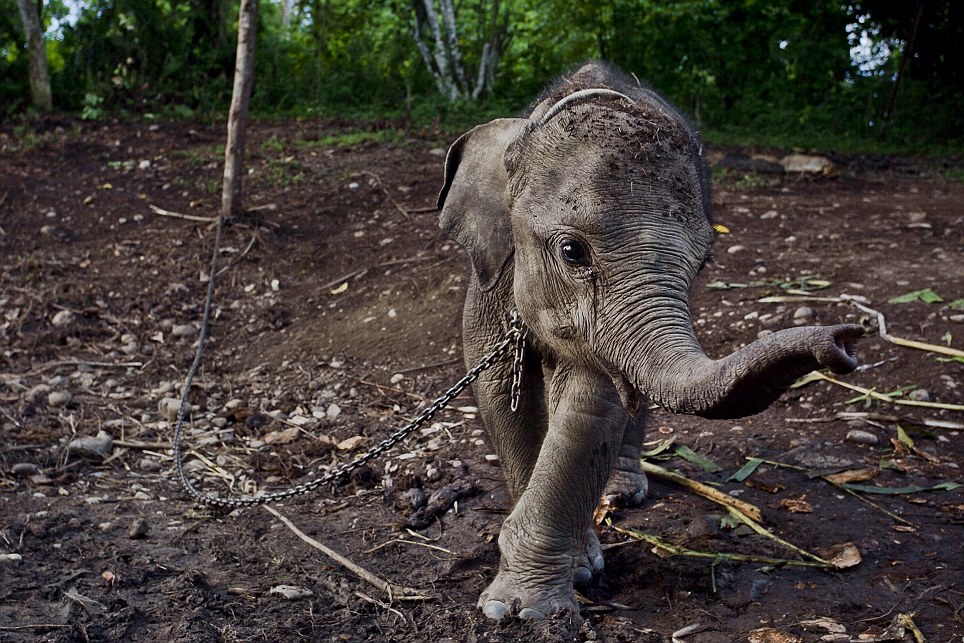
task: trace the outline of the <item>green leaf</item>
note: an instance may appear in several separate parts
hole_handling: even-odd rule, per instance
[[[642,459],[651,458],[667,450],[675,441],[675,436],[661,441],[656,444],[653,449],[641,452],[640,456]]]
[[[726,290],[738,288],[746,288],[748,284],[738,283],[729,283],[722,281],[718,280],[707,284],[707,288],[714,289]]]
[[[915,486],[897,487],[880,487],[869,485],[852,484],[848,483],[842,484],[841,486],[850,490],[865,493],[891,495],[897,495],[914,493],[926,491],[937,491],[942,490],[951,491],[962,486],[961,484],[952,482],[943,482],[930,487]]]
[[[674,452],[682,458],[699,466],[706,471],[712,473],[722,471],[721,467],[706,457],[697,453],[685,445],[680,445],[675,448]]]
[[[735,529],[744,523],[736,518],[731,514],[727,514],[722,517],[720,523],[720,527],[723,529]]]
[[[898,423],[897,428],[897,436],[898,440],[910,448],[914,448],[914,441]]]
[[[898,296],[888,300],[889,303],[896,304],[909,303],[917,301],[921,301],[927,303],[939,303],[944,302],[942,298],[930,288],[926,288],[921,290],[909,292]]]
[[[733,481],[742,482],[752,475],[755,471],[764,461],[763,458],[751,457],[746,464],[725,480],[728,482]]]
[[[958,299],[949,303],[949,307],[955,310],[964,310],[964,298]]]

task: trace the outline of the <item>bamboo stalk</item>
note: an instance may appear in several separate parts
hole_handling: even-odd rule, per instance
[[[833,568],[833,564],[777,536],[731,505],[728,509],[731,515],[745,524],[758,534],[768,538],[789,549],[805,557],[817,562],[820,566],[824,567]]]
[[[736,498],[709,486],[689,479],[682,475],[668,470],[641,459],[640,463],[643,471],[648,475],[677,485],[685,488],[712,501],[730,508],[736,508],[744,514],[759,522],[764,522],[761,510],[756,506]]]

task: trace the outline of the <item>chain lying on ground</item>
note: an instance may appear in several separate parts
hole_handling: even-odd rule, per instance
[[[197,351],[186,378],[180,401],[173,441],[173,454],[176,472],[183,487],[197,501],[203,504],[225,508],[234,508],[264,504],[304,494],[339,480],[393,447],[434,417],[438,412],[446,407],[486,370],[490,368],[514,346],[512,373],[511,403],[513,412],[517,408],[521,391],[522,364],[525,339],[527,332],[521,319],[513,312],[505,335],[502,340],[455,384],[447,390],[413,420],[365,453],[311,481],[282,491],[265,493],[252,497],[230,498],[207,494],[195,487],[186,475],[182,456],[181,441],[188,397],[195,373],[200,364],[207,337],[210,318],[223,218],[219,216],[217,221],[208,287]]]

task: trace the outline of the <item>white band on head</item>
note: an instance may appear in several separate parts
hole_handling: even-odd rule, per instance
[[[561,99],[547,111],[545,115],[540,119],[539,124],[543,125],[554,117],[569,105],[588,97],[600,95],[616,97],[624,99],[630,103],[634,103],[633,99],[619,92],[608,89],[599,88],[595,89],[586,89],[575,92]]]

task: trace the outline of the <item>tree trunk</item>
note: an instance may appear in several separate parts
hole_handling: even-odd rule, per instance
[[[19,11],[27,40],[29,59],[28,71],[32,102],[34,106],[44,111],[50,111],[52,107],[52,100],[46,53],[40,21],[37,2],[33,0],[17,0]]]
[[[258,0],[241,0],[239,16],[238,41],[232,100],[229,113],[222,198],[221,216],[225,218],[236,215],[240,211],[245,137],[249,99],[253,82],[255,49],[257,34]]]

